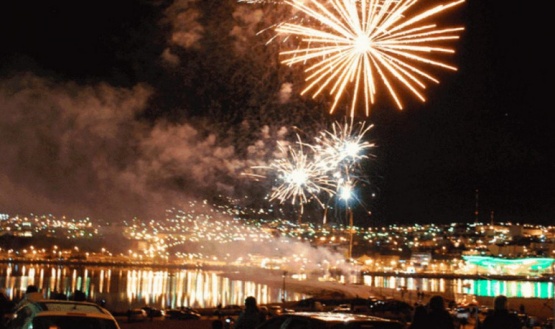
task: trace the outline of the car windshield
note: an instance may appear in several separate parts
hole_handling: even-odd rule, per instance
[[[321,319],[312,318],[304,316],[280,316],[269,320],[260,326],[261,329],[304,329],[308,328],[315,329],[401,329],[404,327],[401,323],[394,321],[377,321],[373,320],[351,321],[330,320],[326,321]]]
[[[79,303],[64,303],[52,301],[48,301],[46,302],[41,302],[37,303],[42,309],[51,311],[68,312],[76,312],[97,313],[103,313],[102,309],[98,305],[94,305]]]
[[[40,316],[33,319],[33,329],[117,329],[117,325],[115,321],[108,319],[97,318],[93,317],[57,316]]]

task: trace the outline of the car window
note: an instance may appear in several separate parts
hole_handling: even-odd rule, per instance
[[[44,310],[65,312],[76,312],[97,313],[103,313],[102,309],[97,305],[77,303],[62,303],[56,302],[49,301],[45,302],[36,303]]]

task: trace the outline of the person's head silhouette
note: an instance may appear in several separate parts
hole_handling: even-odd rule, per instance
[[[34,285],[28,285],[26,289],[26,293],[33,293],[38,292],[38,287]]]
[[[245,299],[245,308],[248,309],[256,309],[257,307],[256,297],[250,296]]]
[[[442,296],[436,295],[431,298],[429,302],[429,306],[430,310],[434,310],[436,311],[440,310],[444,310],[445,308],[444,300]]]
[[[503,295],[498,295],[494,300],[494,310],[506,310],[508,301],[507,297]]]

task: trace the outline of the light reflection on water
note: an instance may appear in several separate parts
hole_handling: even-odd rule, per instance
[[[100,302],[104,300],[107,308],[113,311],[122,312],[128,309],[148,305],[159,308],[177,308],[183,306],[198,308],[216,307],[220,302],[223,306],[231,304],[243,305],[246,296],[255,296],[260,304],[264,304],[281,302],[282,288],[275,288],[249,281],[233,280],[223,276],[219,272],[202,270],[135,268],[87,266],[72,266],[17,264],[0,264],[0,287],[5,288],[7,296],[13,300],[21,299],[28,285],[35,285],[41,289],[46,298],[52,298],[60,293],[70,298],[77,289],[83,291],[89,300]],[[300,300],[309,296],[285,290],[284,296],[287,301]]]
[[[226,305],[235,304],[242,305],[246,296],[255,296],[260,304],[279,303],[282,297],[282,287],[271,287],[267,285],[224,277],[221,272],[198,269],[165,269],[89,266],[69,266],[36,264],[2,263],[0,267],[0,288],[4,288],[9,298],[19,301],[27,286],[32,284],[38,286],[47,299],[60,294],[70,297],[77,289],[83,291],[89,300],[100,302],[104,300],[108,309],[118,312],[123,312],[128,309],[148,305],[160,308],[177,308],[183,306],[198,308],[212,308],[219,304]],[[410,291],[420,289],[425,292],[436,292],[460,294],[471,294],[479,296],[495,296],[501,293],[510,297],[520,297],[553,298],[553,282],[482,280],[396,277],[392,276],[375,276],[363,275],[361,284],[373,287],[382,295],[388,293],[379,289],[397,289],[404,286]],[[288,301],[299,300],[310,296],[286,290],[284,298]]]
[[[379,289],[384,288],[396,289],[401,287],[405,287],[409,290],[415,290],[420,289],[425,292],[451,293],[459,295],[465,294],[488,297],[493,297],[502,294],[508,297],[538,298],[545,299],[550,299],[554,297],[554,287],[553,282],[545,281],[519,281],[497,280],[480,279],[476,280],[466,279],[423,278],[402,277],[390,276],[377,276],[363,275],[363,284],[369,286]]]

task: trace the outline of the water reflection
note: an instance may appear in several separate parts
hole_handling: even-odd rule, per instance
[[[220,303],[224,305],[236,304],[242,305],[246,296],[255,296],[260,304],[279,303],[284,296],[286,301],[300,300],[309,296],[286,290],[282,296],[282,286],[272,287],[250,281],[231,279],[223,276],[221,272],[198,269],[168,269],[54,265],[9,263],[0,263],[0,287],[5,288],[8,297],[14,300],[20,300],[27,286],[32,284],[38,286],[48,299],[60,295],[70,298],[77,289],[84,292],[88,299],[97,302],[105,301],[107,307],[113,311],[122,312],[130,308],[148,305],[160,308],[175,308],[183,306],[198,308],[207,308],[214,307]],[[406,287],[410,291],[419,290],[430,293],[438,292],[456,295],[469,294],[480,296],[494,296],[502,294],[512,297],[520,297],[553,298],[553,282],[481,280],[430,278],[421,278],[363,275],[361,284],[374,287],[377,294],[386,295],[393,290]]]
[[[394,289],[405,287],[409,290],[421,290],[425,292],[435,293],[446,293],[455,296],[469,294],[467,295],[486,296],[493,297],[502,294],[511,297],[538,298],[545,299],[550,299],[554,297],[554,287],[553,282],[543,281],[514,281],[478,279],[480,280],[460,279],[428,278],[396,277],[394,276],[375,276],[365,275],[363,278],[363,284],[373,287],[377,287],[378,292],[381,288]]]
[[[4,287],[8,296],[13,300],[18,300],[22,297],[27,286],[32,284],[38,286],[47,298],[59,296],[71,297],[76,290],[84,292],[88,299],[98,302],[104,302],[109,309],[118,312],[131,308],[149,305],[160,308],[175,308],[186,306],[198,308],[213,307],[220,303],[224,305],[235,304],[242,305],[246,296],[255,296],[261,304],[280,302],[283,295],[287,301],[298,300],[309,296],[288,291],[283,294],[281,288],[275,288],[249,281],[233,280],[222,276],[220,272],[199,270],[134,268],[86,266],[72,266],[17,264],[1,264],[0,271],[0,287]]]

